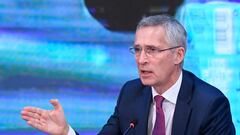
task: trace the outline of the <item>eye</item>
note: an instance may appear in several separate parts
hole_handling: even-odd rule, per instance
[[[152,46],[148,46],[150,47],[147,47],[147,52],[150,53],[155,53],[157,50],[157,48]]]
[[[136,53],[137,53],[141,51],[141,48],[139,47],[134,47],[135,54]]]

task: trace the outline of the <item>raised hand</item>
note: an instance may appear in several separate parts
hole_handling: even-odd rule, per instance
[[[63,109],[60,103],[55,99],[53,99],[49,102],[54,106],[54,110],[45,110],[40,108],[34,107],[24,107],[21,113],[22,118],[27,121],[28,124],[33,127],[49,134],[56,135],[67,135],[69,128],[65,118]]]

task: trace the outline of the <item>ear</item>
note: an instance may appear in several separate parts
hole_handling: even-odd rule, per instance
[[[176,49],[175,53],[174,64],[178,65],[179,64],[182,62],[183,62],[185,54],[185,51],[184,47],[180,47]]]

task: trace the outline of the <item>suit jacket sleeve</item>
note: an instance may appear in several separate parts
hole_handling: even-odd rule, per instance
[[[222,96],[218,98],[211,103],[209,105],[209,109],[206,113],[203,121],[204,121],[201,127],[202,127],[202,134],[207,135],[235,135],[235,128],[232,122],[231,114],[230,110],[230,106],[228,101],[226,97],[224,96]]]

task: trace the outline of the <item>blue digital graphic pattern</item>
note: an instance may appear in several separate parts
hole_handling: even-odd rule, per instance
[[[113,111],[119,91],[123,83],[138,76],[133,56],[129,53],[128,48],[132,44],[134,37],[134,33],[114,32],[107,30],[93,18],[88,13],[83,1],[71,0],[54,0],[50,1],[46,0],[38,1],[24,0],[14,0],[10,1],[4,0],[0,2],[0,134],[44,134],[29,127],[20,117],[20,112],[23,107],[31,105],[48,109],[53,109],[48,101],[52,98],[58,98],[64,107],[66,116],[70,124],[84,135],[95,134],[102,126]],[[238,135],[240,128],[239,108],[240,86],[240,39],[238,38],[240,34],[240,5],[236,3],[216,2],[206,2],[200,3],[196,2],[186,2],[179,10],[176,17],[183,23],[187,30],[188,34],[188,48],[184,68],[193,72],[199,77],[215,86],[223,91],[230,101],[233,119]]]

